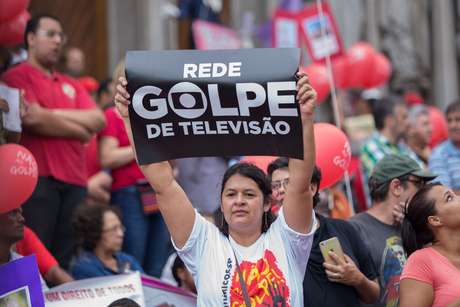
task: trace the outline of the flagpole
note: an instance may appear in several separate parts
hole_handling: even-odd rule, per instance
[[[326,56],[326,64],[328,79],[331,89],[332,104],[335,122],[335,125],[341,130],[342,125],[340,116],[339,107],[337,96],[337,92],[334,78],[333,73],[331,59],[329,52]],[[351,208],[352,213],[354,214],[354,209],[352,193],[350,179],[348,169],[345,169],[344,177],[346,189],[347,198]],[[321,35],[324,37],[326,34],[326,27],[322,4],[322,0],[316,0],[316,4],[318,12],[319,12],[320,20]]]

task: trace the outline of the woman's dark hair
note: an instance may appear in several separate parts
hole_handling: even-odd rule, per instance
[[[317,190],[316,190],[314,195],[313,196],[313,208],[314,208],[319,204],[320,200],[319,188],[320,186],[322,175],[321,170],[316,166],[315,166],[312,174],[311,183],[317,185]]]
[[[417,250],[422,248],[427,244],[435,242],[436,239],[433,232],[430,228],[428,222],[428,217],[436,215],[435,199],[427,197],[433,187],[441,185],[438,183],[429,183],[416,192],[410,201],[406,204],[405,213],[401,228],[401,233],[404,249],[408,257]]]
[[[264,199],[264,203],[269,203],[271,200],[271,196],[272,192],[270,183],[267,177],[263,171],[255,165],[247,163],[238,163],[228,168],[223,177],[221,188],[221,195],[222,195],[226,182],[234,175],[238,174],[253,180],[257,185],[262,192]],[[225,236],[229,235],[228,223],[226,221],[220,209],[215,212],[216,225],[219,229]],[[270,209],[269,211],[264,213],[262,217],[262,232],[266,232],[270,226],[276,218]]]
[[[103,229],[103,217],[106,212],[113,212],[121,221],[121,215],[117,207],[99,204],[91,205],[82,204],[77,207],[73,215],[72,225],[77,242],[77,248],[83,250],[92,252],[101,238]]]
[[[171,269],[172,273],[172,274],[179,287],[183,286],[182,285],[182,282],[179,277],[178,270],[181,269],[186,270],[186,269],[185,265],[181,259],[177,254],[172,267]]]
[[[140,305],[138,303],[131,299],[127,298],[121,298],[123,299],[119,299],[113,302],[109,305],[106,307],[140,307]]]

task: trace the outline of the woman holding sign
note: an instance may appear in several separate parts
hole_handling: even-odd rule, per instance
[[[156,192],[160,210],[165,220],[179,255],[193,275],[198,290],[198,306],[233,306],[233,304],[251,306],[303,306],[302,283],[313,238],[315,220],[312,208],[312,195],[308,183],[311,179],[315,161],[313,126],[316,95],[306,75],[301,75],[297,85],[297,97],[299,101],[303,132],[304,160],[291,159],[289,163],[290,179],[283,206],[275,222],[270,213],[270,184],[262,171],[251,164],[237,164],[228,169],[224,176],[222,184],[221,205],[222,218],[217,222],[219,228],[208,222],[196,212],[186,195],[174,178],[171,167],[167,161],[139,166]],[[128,108],[130,96],[126,89],[127,83],[126,78],[120,78],[115,99],[118,109],[122,115],[133,145],[130,123],[128,117]]]

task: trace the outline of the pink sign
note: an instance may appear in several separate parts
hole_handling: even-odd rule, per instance
[[[273,19],[273,47],[278,48],[284,48],[299,47],[299,29],[297,17],[298,13],[279,9],[274,12]]]
[[[320,61],[329,56],[334,56],[342,54],[344,51],[343,44],[333,15],[326,1],[322,1],[322,16],[316,4],[309,5],[298,15],[298,19],[300,26],[302,36],[306,43],[308,52],[313,61]]]
[[[238,49],[242,47],[242,42],[237,32],[229,28],[222,26],[218,24],[200,20],[195,20],[192,25],[192,30],[195,43],[196,49],[203,50],[230,49]]]

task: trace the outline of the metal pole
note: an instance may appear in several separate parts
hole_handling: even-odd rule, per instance
[[[336,89],[335,81],[333,75],[332,69],[332,65],[330,55],[326,55],[326,65],[327,69],[328,79],[331,89],[332,102],[333,110],[335,121],[336,126],[341,130],[341,121],[339,112],[339,108]],[[351,187],[349,174],[346,168],[344,176],[345,183],[347,196],[348,201],[351,207],[352,212],[354,213],[354,208]],[[317,8],[319,12],[321,25],[321,31],[323,37],[326,33],[326,26],[324,23],[324,15],[321,0],[316,0]]]

